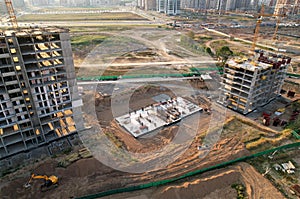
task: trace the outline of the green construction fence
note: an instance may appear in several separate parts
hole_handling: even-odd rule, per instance
[[[88,81],[105,81],[112,80],[125,79],[142,78],[146,78],[163,77],[161,78],[168,77],[188,77],[197,76],[201,75],[197,72],[190,72],[192,73],[176,74],[144,74],[132,75],[114,76],[102,76],[84,77],[77,77],[77,80]]]
[[[300,78],[300,74],[291,73],[287,73],[287,76],[291,77]]]
[[[139,78],[144,78],[163,77],[186,77],[199,76],[203,73],[209,71],[216,71],[220,74],[223,74],[223,72],[222,68],[198,68],[192,67],[190,73],[176,74],[140,74],[134,75],[114,76],[97,76],[87,77],[83,76],[81,77],[77,77],[77,80],[86,81],[102,81],[117,80],[120,78],[124,79]],[[287,76],[298,78],[300,78],[300,74],[287,73]]]
[[[203,73],[207,72],[208,71],[216,71],[220,73],[222,73],[222,71],[220,71],[220,68],[197,68],[193,67],[189,70],[192,72],[186,73],[181,73],[163,74],[139,74],[133,75],[109,76],[100,76],[84,77],[86,76],[77,77],[77,80],[88,81],[102,81],[115,80],[122,79],[141,78],[146,78],[163,77],[161,78],[168,77],[186,77],[199,76]]]
[[[300,131],[300,130],[296,130],[298,131],[292,131],[292,135],[297,139],[299,140],[300,139],[300,135],[298,134]]]
[[[287,149],[298,147],[300,146],[300,142],[296,142],[294,143],[282,146],[256,153],[248,156],[244,156],[236,159],[225,162],[212,166],[198,170],[187,173],[181,176],[169,179],[162,180],[148,183],[135,186],[126,187],[115,189],[110,190],[81,197],[77,198],[79,199],[93,199],[111,195],[121,193],[130,192],[158,186],[164,185],[170,183],[193,176],[209,171],[221,168],[223,168],[232,164],[243,161],[271,153],[282,150]]]

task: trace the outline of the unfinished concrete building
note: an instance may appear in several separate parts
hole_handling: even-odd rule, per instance
[[[76,134],[78,126],[74,122],[80,118],[81,110],[81,100],[79,97],[75,80],[75,72],[68,30],[55,28],[39,28],[35,29],[23,29],[15,31],[10,31],[0,32],[0,138],[0,159],[19,153],[23,151],[28,151],[56,140]],[[83,124],[78,124],[81,129]]]
[[[161,95],[154,97],[154,100],[158,102],[149,106],[132,112],[116,118],[116,120],[119,124],[122,127],[126,130],[132,135],[137,138],[154,131],[163,127],[168,126],[180,121],[182,119],[194,114],[198,112],[202,112],[203,110],[202,108],[186,99],[179,97],[171,99],[167,99],[164,95]],[[156,99],[164,99],[162,101]]]
[[[254,110],[258,107],[264,105],[279,95],[286,76],[287,68],[291,61],[291,58],[285,56],[268,53],[260,52],[256,56],[255,61],[244,59],[232,59],[228,61],[224,68],[224,74],[222,78],[221,94],[218,101],[225,106],[244,114],[246,114]]]

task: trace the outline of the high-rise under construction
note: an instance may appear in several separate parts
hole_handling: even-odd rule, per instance
[[[82,125],[74,122],[80,118],[81,110],[81,101],[77,91],[70,39],[68,30],[57,28],[33,28],[29,29],[22,29],[0,32],[0,159],[44,145],[61,138],[76,134],[78,127]]]
[[[287,69],[291,61],[292,58],[272,53],[265,53],[261,51],[256,58],[255,61],[239,58],[229,60],[224,67],[224,74],[222,78],[221,94],[218,101],[225,106],[244,114],[246,114],[254,110],[258,107],[266,104],[279,95],[286,76]]]

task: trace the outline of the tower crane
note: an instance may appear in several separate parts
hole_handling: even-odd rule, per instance
[[[17,29],[18,27],[18,25],[14,9],[12,3],[12,1],[10,0],[5,0],[5,3],[7,10],[10,20],[11,23],[14,29]]]
[[[280,17],[284,17],[287,15],[283,14],[265,14],[264,12],[265,10],[264,5],[263,3],[259,14],[258,15],[258,19],[256,23],[256,27],[255,29],[253,41],[251,49],[251,52],[254,52],[256,45],[259,34],[260,26],[262,22],[262,17],[277,17],[276,26],[275,31],[273,35],[273,40],[275,40],[277,34],[280,21]]]

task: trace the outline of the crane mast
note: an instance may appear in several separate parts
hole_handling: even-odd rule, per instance
[[[276,25],[274,34],[273,35],[272,39],[275,40],[277,35],[278,30],[280,21],[280,17],[284,17],[287,15],[283,14],[265,14],[264,11],[265,11],[264,4],[262,4],[261,10],[259,14],[258,15],[258,19],[256,23],[256,26],[254,34],[253,41],[251,49],[251,52],[254,52],[258,38],[260,29],[260,26],[262,22],[262,17],[277,17]]]
[[[5,0],[5,4],[7,9],[7,11],[9,15],[10,21],[14,29],[17,29],[18,27],[18,25],[14,9],[12,3],[12,1],[10,0]]]

